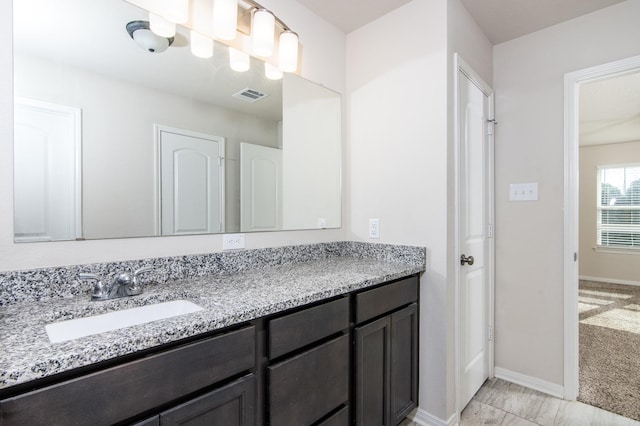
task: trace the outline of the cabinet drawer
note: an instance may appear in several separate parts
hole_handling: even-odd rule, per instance
[[[274,319],[269,322],[269,357],[272,359],[280,356],[338,332],[347,329],[349,325],[349,314],[348,297],[340,299]]]
[[[344,335],[306,352],[279,363],[268,367],[269,399],[269,417],[271,426],[286,425],[307,425],[316,421],[348,401],[349,395],[349,340],[348,335]]]
[[[349,425],[349,410],[347,405],[340,410],[328,418],[318,424],[318,426],[345,426]]]
[[[183,426],[212,425],[239,426],[250,426],[255,424],[255,377],[251,374],[239,380],[175,407],[160,414],[160,426],[185,425]]]
[[[415,275],[383,286],[356,294],[355,303],[356,309],[356,323],[360,323],[414,302],[418,300],[418,279]]]
[[[129,418],[254,367],[255,361],[255,327],[249,327],[192,343],[121,365],[4,400],[0,402],[0,425],[30,425],[51,424],[53,419],[58,424],[90,425],[111,424]]]

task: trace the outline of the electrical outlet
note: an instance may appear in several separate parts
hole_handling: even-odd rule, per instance
[[[372,239],[379,239],[380,237],[379,219],[369,219],[369,238]]]
[[[223,234],[223,250],[236,250],[245,248],[245,234]]]
[[[327,228],[327,225],[326,218],[318,218],[318,228],[323,229]]]

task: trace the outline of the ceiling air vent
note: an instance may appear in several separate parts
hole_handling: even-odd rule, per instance
[[[253,103],[269,95],[261,92],[254,89],[246,88],[241,91],[232,95],[234,97],[242,100],[246,102]]]

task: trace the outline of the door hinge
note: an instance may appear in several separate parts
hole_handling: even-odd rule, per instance
[[[493,327],[491,326],[489,326],[488,331],[488,339],[489,341],[493,341]]]
[[[221,167],[223,166],[223,163],[224,157],[218,157],[218,166]]]
[[[488,135],[492,135],[494,134],[495,126],[496,125],[498,124],[496,120],[494,119],[487,119],[487,133]]]
[[[577,252],[574,252],[573,259],[574,257],[574,262],[576,262],[578,258]]]
[[[488,224],[487,229],[487,237],[489,238],[493,238],[494,236],[494,228],[493,224]]]

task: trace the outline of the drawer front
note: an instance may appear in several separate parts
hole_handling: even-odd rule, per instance
[[[348,297],[340,299],[274,319],[269,322],[269,357],[273,359],[341,331],[347,329],[349,325],[349,312]]]
[[[349,410],[347,405],[340,410],[328,418],[318,424],[318,426],[348,426],[350,422],[349,421]]]
[[[286,425],[301,425],[313,423],[348,401],[349,395],[349,340],[348,335],[344,335],[320,346],[284,361],[268,367],[269,418],[271,426]]]
[[[252,374],[225,386],[214,390],[160,414],[160,426],[170,426],[177,425],[188,426],[211,425],[238,426],[251,426],[255,424],[255,378]]]
[[[53,419],[57,424],[91,425],[110,424],[121,421],[171,401],[253,367],[255,363],[255,327],[248,327],[243,329],[189,344],[65,382],[0,401],[0,425],[49,425]]]
[[[391,311],[395,309],[417,301],[418,297],[418,279],[415,275],[384,286],[356,294],[355,302],[356,310],[356,323],[360,323]]]

